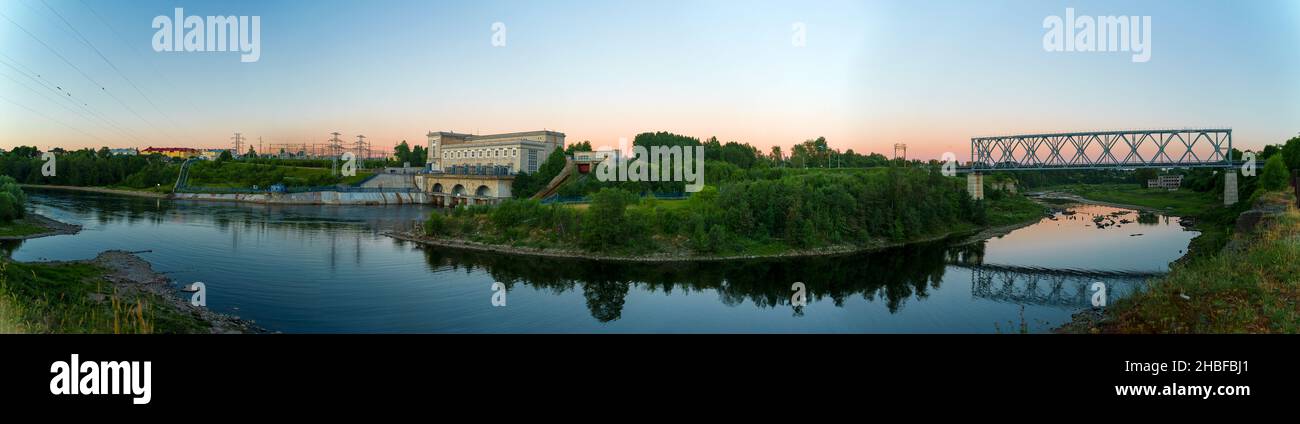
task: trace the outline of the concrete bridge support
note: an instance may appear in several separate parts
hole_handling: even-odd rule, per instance
[[[977,172],[972,172],[967,175],[967,190],[972,199],[977,200],[984,200],[983,185],[983,175]]]
[[[1225,177],[1224,200],[1224,206],[1230,206],[1236,204],[1239,199],[1237,179],[1237,169],[1231,167],[1226,169]]]

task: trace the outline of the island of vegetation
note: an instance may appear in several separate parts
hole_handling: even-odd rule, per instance
[[[788,159],[777,146],[766,156],[748,144],[708,141],[662,132],[637,135],[634,146],[704,146],[706,185],[702,191],[685,195],[683,181],[616,182],[587,177],[562,188],[555,202],[527,199],[564,167],[565,151],[556,150],[535,175],[515,179],[515,198],[490,206],[468,206],[431,214],[420,232],[393,235],[400,238],[436,245],[522,254],[643,261],[727,259],[852,253],[965,234],[991,227],[1031,223],[1044,216],[1044,207],[1024,197],[989,187],[987,200],[974,201],[965,191],[965,179],[943,176],[938,162],[891,161],[878,154],[864,155],[830,150],[822,138],[795,145]],[[589,143],[578,143],[568,150],[590,149]],[[576,197],[583,199],[575,204],[561,200]]]

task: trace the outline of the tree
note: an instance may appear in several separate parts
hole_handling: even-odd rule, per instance
[[[1300,135],[1287,141],[1282,148],[1282,156],[1287,168],[1291,170],[1300,170]]]
[[[427,150],[424,146],[416,145],[408,156],[403,162],[408,162],[414,166],[420,166],[427,162]]]
[[[402,140],[394,149],[394,158],[399,164],[405,162],[409,161],[410,156],[412,151],[406,140]]]
[[[257,153],[254,148],[250,145],[249,149],[245,155],[245,158],[257,158]]]
[[[1156,169],[1152,168],[1143,168],[1134,171],[1134,177],[1135,181],[1142,187],[1146,186],[1149,180],[1158,178],[1158,173]]]
[[[221,154],[219,156],[217,160],[217,162],[224,162],[228,161],[233,160],[233,156],[229,150],[223,150]]]
[[[532,196],[547,186],[551,180],[561,172],[566,164],[567,159],[564,150],[558,148],[553,150],[547,158],[538,169],[538,171],[530,175],[521,171],[518,174],[512,184],[512,193],[515,198],[527,198]]]
[[[637,196],[625,190],[617,188],[604,188],[591,195],[591,202],[588,209],[589,221],[583,234],[583,244],[588,248],[593,250],[626,245],[634,239],[639,229],[629,223],[625,216],[626,208],[638,200]]]
[[[15,179],[7,175],[0,175],[0,222],[9,222],[15,219],[22,218],[25,214],[26,197]]]
[[[1281,147],[1277,145],[1267,145],[1258,155],[1257,160],[1266,160],[1276,154],[1281,153]]]
[[[593,151],[590,141],[583,141],[583,142],[571,144],[572,145],[567,146],[565,150],[566,154],[573,154],[574,152],[587,151]]]
[[[1287,182],[1289,177],[1289,173],[1282,157],[1275,155],[1268,159],[1259,180],[1259,184],[1263,189],[1272,191],[1281,190],[1287,187]],[[1229,172],[1236,172],[1234,170]]]

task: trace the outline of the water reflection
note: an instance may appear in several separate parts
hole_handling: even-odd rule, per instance
[[[0,249],[20,260],[80,259],[107,249],[150,250],[142,256],[180,282],[203,281],[209,285],[209,307],[253,319],[272,329],[288,332],[990,332],[1020,316],[1039,324],[1033,331],[1044,331],[1090,303],[1092,282],[1105,282],[1113,299],[1139,287],[1147,278],[1165,271],[1195,233],[1183,231],[1175,218],[1097,228],[1091,216],[1115,214],[1119,209],[1074,205],[1036,224],[988,241],[960,246],[937,242],[866,254],[811,258],[697,263],[619,263],[506,255],[423,247],[382,236],[383,231],[408,229],[432,210],[419,207],[271,206],[251,204],[187,202],[37,191],[32,196],[37,212],[86,227],[82,234],[0,244]],[[489,303],[491,282],[502,282],[510,296],[509,307],[495,308]],[[799,281],[807,287],[808,306],[793,307],[791,285]]]
[[[430,270],[449,268],[468,272],[481,271],[510,288],[521,283],[558,293],[577,289],[581,292],[593,317],[602,322],[618,320],[630,287],[667,294],[677,291],[698,292],[716,292],[721,303],[727,306],[737,306],[748,302],[762,308],[791,307],[792,283],[801,281],[806,285],[810,302],[828,301],[835,306],[843,306],[847,298],[857,296],[872,302],[883,301],[891,313],[898,311],[908,299],[926,299],[929,290],[939,288],[945,273],[945,246],[941,243],[932,243],[871,254],[834,257],[718,262],[620,263],[505,255],[441,249],[423,249]]]

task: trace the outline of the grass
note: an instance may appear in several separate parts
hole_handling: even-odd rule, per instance
[[[347,177],[332,175],[330,168],[321,168],[227,162],[219,164],[211,162],[200,162],[191,166],[188,176],[188,185],[195,187],[234,188],[250,188],[254,185],[265,188],[279,182],[291,187],[300,187],[321,186],[338,184],[355,185],[369,177],[371,173],[358,171],[356,175]]]
[[[4,297],[0,297],[0,334],[22,334],[30,332],[23,323],[24,319],[19,309],[15,306],[10,304],[9,298]]]
[[[9,222],[0,222],[0,237],[20,237],[47,232],[49,229],[43,226],[33,224],[24,219],[17,219]]]
[[[1168,275],[1151,283],[1148,289],[1117,302],[1108,312],[1109,320],[1093,331],[1131,333],[1300,333],[1300,213],[1291,205],[1285,212],[1271,227],[1250,236],[1242,249],[1221,252],[1197,261],[1175,265]],[[1283,202],[1294,206],[1294,198],[1285,193],[1267,193],[1261,197],[1263,202]]]
[[[107,270],[88,263],[63,263],[57,264],[23,263],[0,259],[0,332],[9,333],[206,333],[209,325],[197,317],[169,306],[166,299],[151,293],[120,293],[103,276]]]
[[[1194,216],[1209,208],[1222,207],[1222,201],[1212,194],[1183,189],[1174,191],[1142,188],[1135,184],[1072,184],[1042,188],[1041,191],[1060,191],[1072,193],[1088,199],[1105,202],[1138,206],[1163,211],[1169,214],[1180,216]]]
[[[997,200],[986,200],[986,208],[989,226],[1000,226],[1020,223],[1035,220],[1044,216],[1044,207],[1037,203],[1023,196],[1015,195],[1009,195]]]

